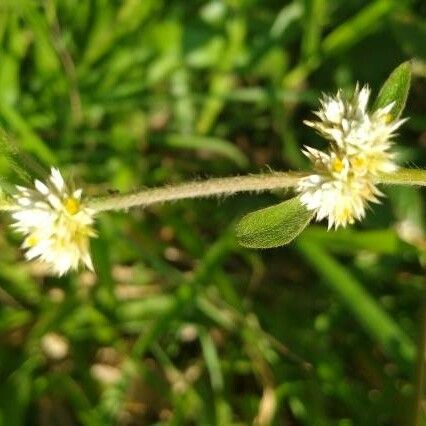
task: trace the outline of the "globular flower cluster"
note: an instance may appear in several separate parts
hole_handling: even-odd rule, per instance
[[[93,271],[93,266],[89,250],[89,238],[96,235],[92,226],[94,222],[94,211],[87,207],[83,201],[81,189],[71,190],[64,180],[58,169],[52,168],[48,180],[44,183],[39,180],[34,181],[35,190],[17,185],[17,192],[14,198],[15,202],[12,210],[13,226],[17,231],[25,236],[22,246],[26,251],[25,255],[28,260],[37,259],[48,265],[53,273],[61,276],[71,269],[77,269],[81,263]]]
[[[370,113],[367,109],[370,92],[368,85],[361,88],[357,86],[352,96],[347,97],[339,90],[335,96],[325,95],[321,101],[321,108],[313,113],[320,119],[316,121],[305,121],[305,124],[313,128],[322,136],[329,141],[329,149],[325,152],[306,146],[303,152],[313,164],[314,173],[300,180],[296,190],[300,193],[300,199],[307,209],[314,212],[317,220],[328,219],[328,228],[343,226],[364,218],[368,202],[378,203],[382,194],[375,185],[375,180],[380,173],[390,173],[396,170],[395,155],[390,150],[395,132],[405,120],[393,119],[391,114],[393,103]]]

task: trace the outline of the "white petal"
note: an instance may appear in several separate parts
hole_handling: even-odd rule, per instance
[[[60,172],[57,168],[52,167],[51,170],[51,174],[50,179],[60,193],[62,193],[64,189],[65,185],[65,183],[62,176]]]
[[[49,202],[52,206],[54,208],[58,210],[59,210],[62,208],[62,204],[60,199],[55,195],[53,194],[49,194],[49,195],[47,198]]]
[[[74,191],[72,195],[74,198],[79,199],[81,198],[82,193],[82,189],[78,189]]]
[[[40,180],[36,179],[35,182],[35,187],[40,193],[44,195],[48,195],[49,193],[50,192],[48,187],[43,183]]]

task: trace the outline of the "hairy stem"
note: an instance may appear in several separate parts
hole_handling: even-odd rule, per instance
[[[138,206],[143,207],[153,204],[192,198],[204,198],[212,196],[229,196],[241,192],[261,192],[288,188],[296,186],[300,179],[312,173],[302,172],[288,171],[290,172],[274,172],[254,175],[219,178],[184,183],[154,188],[148,188],[132,193],[94,197],[88,200],[88,206],[98,212],[112,210],[123,210]],[[379,175],[376,179],[377,184],[417,185],[426,187],[426,170],[402,168],[392,173]],[[15,207],[12,199],[0,200],[0,211],[11,210]]]
[[[241,192],[259,192],[289,188],[295,186],[301,178],[307,175],[307,173],[291,172],[274,172],[270,174],[265,174],[211,179],[202,181],[197,181],[162,187],[145,189],[134,193],[127,194],[113,195],[96,198],[89,200],[89,206],[97,211],[118,210],[139,206],[146,206],[167,201],[173,201],[182,199],[207,197],[212,196],[227,196]]]
[[[300,179],[310,173],[290,172],[274,172],[270,174],[264,174],[222,178],[217,178],[201,181],[190,182],[162,187],[144,189],[140,191],[128,194],[111,195],[93,198],[89,202],[89,206],[97,211],[120,210],[139,206],[144,207],[152,204],[191,198],[203,198],[211,196],[227,196],[242,192],[259,192],[294,187]],[[386,184],[413,185],[426,186],[426,170],[403,168],[389,174],[380,174],[375,183]]]
[[[408,185],[426,186],[426,170],[416,169],[401,168],[396,171],[392,173],[386,174],[381,174],[377,179],[377,183],[387,184]]]

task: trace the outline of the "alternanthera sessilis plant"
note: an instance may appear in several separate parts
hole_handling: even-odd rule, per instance
[[[378,184],[401,184],[426,185],[426,171],[398,168],[392,144],[395,133],[405,120],[400,118],[406,102],[411,80],[410,63],[404,63],[394,70],[381,89],[373,105],[369,107],[370,89],[366,86],[359,86],[349,95],[339,90],[335,96],[324,95],[315,114],[317,119],[304,122],[327,140],[328,146],[325,152],[305,145],[303,152],[312,163],[312,171],[269,172],[265,174],[220,178],[149,189],[127,194],[108,195],[87,198],[82,190],[66,182],[57,168],[51,168],[50,176],[44,180],[35,179],[32,185],[4,187],[0,208],[11,213],[12,226],[23,238],[22,247],[28,260],[37,260],[46,264],[53,273],[60,276],[83,265],[93,270],[90,252],[90,238],[97,236],[94,227],[95,217],[102,212],[148,206],[152,204],[188,198],[198,198],[218,195],[226,196],[245,191],[258,192],[292,188],[296,196],[274,206],[250,213],[239,222],[236,231],[238,241],[244,246],[254,248],[270,248],[286,244],[295,238],[314,218],[319,221],[325,219],[328,223],[328,229],[346,226],[364,218],[368,203],[379,203],[383,193],[378,189]],[[12,159],[15,153],[11,150],[10,155]]]

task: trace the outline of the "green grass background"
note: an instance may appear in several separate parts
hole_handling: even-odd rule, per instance
[[[262,251],[243,249],[235,243],[233,227],[242,214],[277,202],[287,194],[246,194],[218,200],[183,201],[124,213],[104,213],[97,219],[98,238],[91,244],[97,273],[77,272],[60,279],[49,276],[43,268],[24,262],[18,237],[8,229],[9,217],[0,218],[0,425],[284,425],[295,426],[408,425],[412,416],[417,374],[414,352],[420,335],[426,260],[424,193],[413,188],[390,188],[381,206],[373,206],[364,222],[344,231],[326,232],[324,224],[312,226],[288,247]],[[285,0],[0,0],[0,124],[24,150],[47,168],[54,164],[92,195],[203,178],[290,169],[302,170],[308,166],[299,149],[305,144],[321,148],[325,143],[302,123],[318,105],[320,93],[353,88],[357,81],[370,84],[375,94],[390,72],[404,60],[413,59],[413,83],[405,115],[410,117],[397,138],[401,164],[416,167],[425,166],[426,124],[426,4],[421,0]],[[0,174],[14,181],[9,162],[0,158]]]

